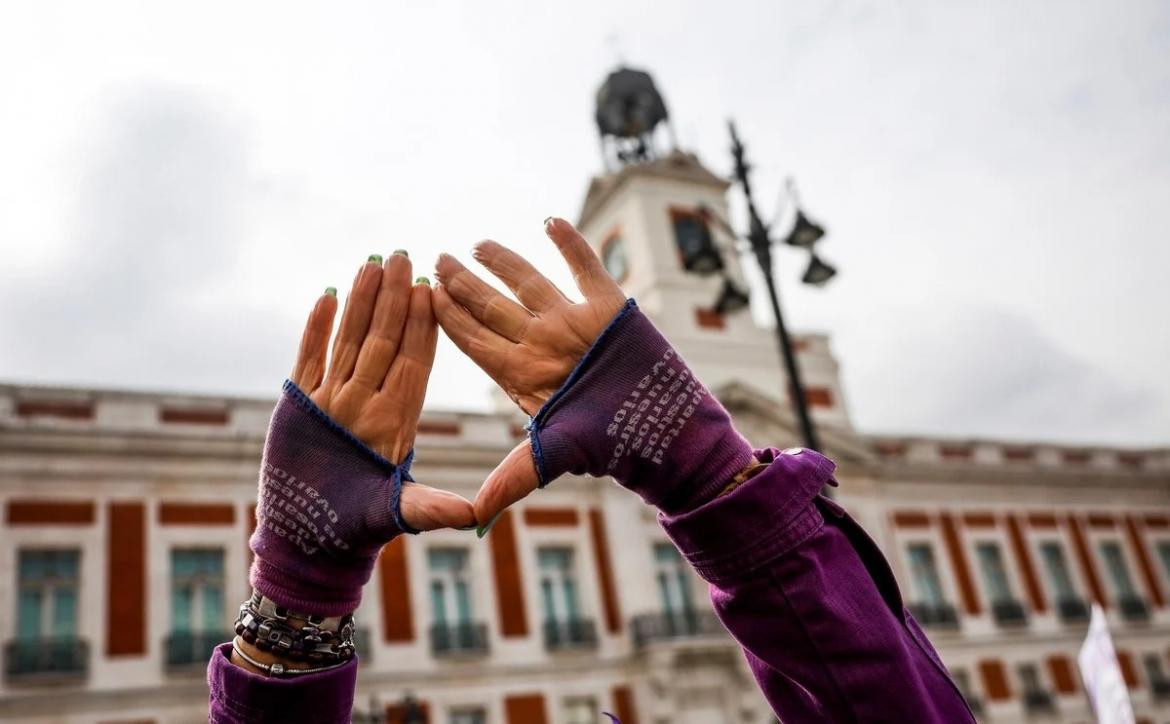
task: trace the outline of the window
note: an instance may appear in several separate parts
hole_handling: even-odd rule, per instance
[[[989,599],[993,602],[1011,601],[1013,597],[999,545],[995,543],[979,543],[976,548],[977,556]]]
[[[1044,688],[1041,682],[1038,669],[1034,664],[1022,664],[1017,667],[1017,670],[1022,687],[1024,691],[1036,691]]]
[[[1064,550],[1060,543],[1053,541],[1047,541],[1040,545],[1041,556],[1048,578],[1049,583],[1058,600],[1071,600],[1076,598],[1077,596],[1068,567]]]
[[[428,560],[433,620],[436,625],[446,625],[471,624],[472,612],[470,590],[468,580],[468,553],[466,549],[450,548],[428,549]]]
[[[674,546],[668,543],[658,543],[654,547],[656,578],[664,612],[669,616],[694,612],[690,582],[690,570]]]
[[[1116,593],[1121,598],[1132,598],[1137,595],[1120,544],[1115,541],[1105,541],[1100,544],[1100,551]]]
[[[487,719],[485,710],[478,708],[463,708],[451,711],[448,720],[449,724],[486,724]]]
[[[223,549],[173,549],[171,553],[172,579],[171,591],[172,611],[172,633],[218,633],[223,629],[226,616],[224,589]]]
[[[1163,568],[1163,572],[1166,578],[1170,581],[1170,541],[1162,541],[1157,544],[1156,548],[1159,559]]]
[[[935,606],[940,606],[945,603],[941,585],[931,545],[924,543],[915,543],[908,546],[907,551],[914,590],[918,598],[918,602]]]
[[[1025,709],[1030,712],[1045,711],[1051,711],[1054,706],[1052,695],[1047,689],[1042,681],[1038,667],[1031,663],[1017,665],[1017,672],[1022,688],[1022,696]]]
[[[67,639],[76,637],[79,588],[79,564],[80,552],[76,550],[20,550],[18,562],[18,605],[16,637],[21,640]]]
[[[564,704],[564,724],[596,724],[600,718],[594,698],[580,697],[565,699]]]
[[[544,614],[546,622],[569,622],[578,620],[580,616],[575,578],[573,571],[573,551],[568,548],[541,548],[538,552],[538,562],[540,573],[540,584]]]
[[[623,239],[619,234],[611,237],[602,246],[602,260],[606,270],[614,280],[620,282],[624,281],[629,271],[629,263],[626,249]]]
[[[722,259],[714,243],[705,218],[701,213],[687,210],[671,209],[672,226],[676,242],[685,270],[702,275],[710,274],[723,269]]]
[[[977,715],[982,713],[982,702],[973,689],[971,685],[971,680],[969,672],[965,669],[957,669],[952,672],[952,677],[957,688],[972,710]]]
[[[1143,658],[1143,666],[1146,672],[1148,680],[1153,687],[1154,682],[1165,681],[1166,679],[1160,654],[1146,654]]]

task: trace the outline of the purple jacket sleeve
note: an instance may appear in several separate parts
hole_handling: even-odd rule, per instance
[[[208,670],[208,682],[210,690],[209,719],[210,724],[286,724],[290,722],[309,722],[327,724],[350,722],[357,670],[357,658],[334,670],[292,678],[270,678],[251,673],[230,662],[231,644],[223,644],[214,651]]]
[[[823,721],[972,722],[974,717],[927,638],[905,609],[893,575],[879,549],[843,509],[818,493],[825,484],[833,484],[834,463],[814,451],[767,449],[755,454],[770,465],[742,486],[691,511],[675,516],[660,514],[660,521],[679,549],[708,584],[716,613],[741,647],[762,690],[775,712],[783,721]]]

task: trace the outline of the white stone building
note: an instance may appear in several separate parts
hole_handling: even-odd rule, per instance
[[[205,659],[208,645],[227,639],[226,624],[246,592],[247,538],[253,525],[257,462],[272,401],[3,385],[0,396],[0,721],[77,723],[180,722],[206,720]],[[798,356],[825,448],[839,462],[839,497],[884,549],[904,594],[985,721],[1091,721],[1074,662],[1089,599],[1106,606],[1138,716],[1150,722],[1170,720],[1170,449],[1126,450],[984,440],[944,440],[866,435],[853,429],[826,336],[801,336]],[[628,724],[774,721],[736,647],[713,619],[702,583],[684,566],[640,500],[602,479],[565,479],[515,506],[482,542],[469,532],[445,531],[400,538],[383,552],[358,616],[363,638],[357,715],[404,721],[403,695],[410,691],[428,721],[445,724],[594,724],[608,710]],[[723,316],[711,310],[722,276],[699,277],[682,271],[676,235],[698,231],[720,239],[695,212],[704,207],[725,216],[727,184],[688,155],[679,153],[593,180],[580,221],[610,267],[732,412],[743,432],[758,445],[798,445],[773,338],[745,313]],[[428,412],[419,430],[416,478],[472,497],[483,478],[524,433],[519,415]],[[737,259],[724,254],[725,273],[741,281]]]

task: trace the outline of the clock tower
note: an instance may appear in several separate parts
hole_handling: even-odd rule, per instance
[[[598,122],[607,171],[590,182],[578,221],[579,228],[596,250],[610,273],[672,342],[700,378],[715,392],[732,384],[788,408],[784,369],[772,330],[758,326],[748,308],[748,285],[742,266],[745,257],[719,220],[728,218],[727,192],[731,183],[705,167],[696,156],[673,147],[662,154],[656,151],[655,130],[667,121],[665,105],[647,74],[622,68],[609,76],[598,94]],[[824,334],[796,335],[797,355],[814,421],[828,428],[851,429],[834,359]],[[623,111],[633,115],[623,121]]]

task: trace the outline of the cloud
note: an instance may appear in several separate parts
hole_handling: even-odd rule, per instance
[[[255,382],[248,374],[270,367],[255,362],[278,352],[285,358],[288,346],[261,315],[234,307],[229,298],[216,299],[220,275],[232,266],[249,226],[249,209],[256,195],[248,167],[248,146],[240,124],[202,95],[172,86],[150,85],[125,90],[107,101],[95,130],[83,146],[69,255],[39,277],[0,289],[0,304],[18,311],[0,319],[0,338],[19,342],[6,346],[3,364],[11,370],[34,371],[36,379],[79,382],[116,380],[166,388],[242,389]]]
[[[725,118],[735,116],[755,167],[752,182],[769,217],[785,175],[795,174],[809,213],[830,229],[822,253],[842,271],[826,290],[802,290],[792,255],[780,260],[785,313],[794,332],[816,327],[831,333],[860,428],[1164,443],[1170,439],[1170,329],[1154,312],[1170,307],[1170,247],[1162,239],[1170,218],[1168,5],[1149,0],[1049,8],[1009,2],[924,6],[732,0],[718,9],[690,0],[665,17],[658,4],[611,0],[535,12],[518,2],[414,5],[367,3],[358,10],[247,7],[214,0],[196,14],[116,0],[75,10],[69,24],[38,3],[15,4],[0,24],[0,94],[21,99],[0,116],[0,375],[0,379],[270,394],[294,351],[302,314],[325,285],[344,288],[365,256],[406,246],[422,274],[440,250],[464,255],[485,235],[512,244],[567,289],[573,282],[539,229],[545,215],[575,213],[589,174],[599,170],[591,95],[616,58],[605,38],[617,30],[631,62],[655,73],[684,145],[720,174],[729,170]],[[464,358],[442,344],[427,404],[453,407],[486,406],[489,382]]]
[[[863,428],[916,433],[1134,445],[1159,443],[1165,438],[1156,431],[1170,430],[1167,403],[1156,389],[1135,386],[1113,376],[1059,347],[1026,317],[1001,308],[968,305],[931,309],[903,308],[896,315],[900,323],[881,328],[882,337],[869,339],[866,363],[851,376],[854,408]]]

